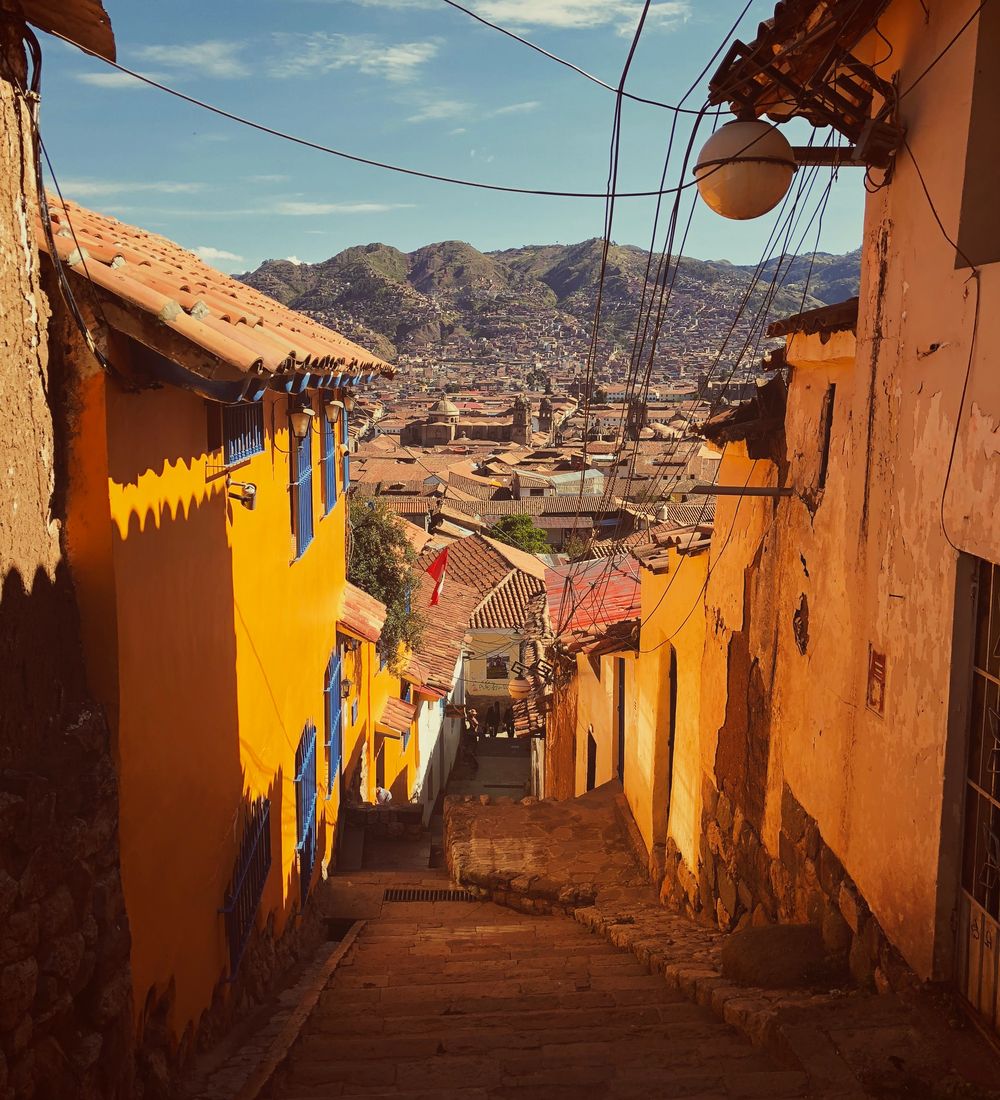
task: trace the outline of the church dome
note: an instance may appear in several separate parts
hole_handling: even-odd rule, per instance
[[[431,419],[456,418],[460,415],[459,410],[452,402],[445,397],[443,397],[432,406],[429,411],[429,415]]]

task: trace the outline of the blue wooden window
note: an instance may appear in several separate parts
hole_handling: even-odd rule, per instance
[[[230,961],[228,982],[234,980],[251,933],[271,864],[270,801],[262,796],[250,805],[235,867],[222,910],[224,917]]]
[[[340,653],[335,650],[331,655],[327,667],[324,690],[326,708],[326,746],[328,757],[327,793],[331,794],[337,781],[342,757],[342,704],[341,700],[342,678],[342,661]]]
[[[348,413],[346,407],[341,411],[342,439],[342,444],[344,448],[343,459],[343,491],[347,493],[350,483],[350,469],[349,440]]]
[[[309,890],[316,853],[316,814],[317,794],[316,771],[316,727],[309,721],[304,728],[296,750],[295,769],[295,780],[297,839],[296,849],[299,859],[301,901],[304,905]]]
[[[412,699],[412,686],[408,681],[403,681],[401,687],[400,698],[405,702],[410,703]]]
[[[222,426],[224,461],[226,465],[238,463],[264,450],[264,426],[263,407],[261,403],[224,406],[222,410]]]
[[[327,418],[324,411],[320,418],[321,424],[321,457],[323,473],[323,489],[325,514],[329,513],[336,503],[337,495],[335,428]]]
[[[299,440],[290,432],[290,438],[294,443],[294,463],[292,489],[293,503],[292,515],[297,557],[302,555],[313,539],[312,449],[312,433],[310,428],[303,439]]]
[[[356,725],[358,720],[359,706],[358,700],[355,699],[352,704],[351,711],[351,719],[352,725]]]

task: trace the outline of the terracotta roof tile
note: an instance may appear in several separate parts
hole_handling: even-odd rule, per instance
[[[485,538],[477,533],[455,541],[448,547],[447,579],[472,588],[482,597],[507,577],[512,567],[505,557]],[[428,550],[420,558],[423,569],[427,569],[439,552]]]
[[[408,732],[416,715],[416,705],[391,696],[386,702],[382,712],[378,719],[378,724],[382,725],[401,736]]]
[[[21,9],[27,21],[46,31],[59,34],[112,61],[116,58],[115,40],[109,18],[100,0],[21,0]]]
[[[393,368],[353,342],[203,263],[199,258],[169,240],[67,201],[64,205],[51,195],[49,200],[55,244],[61,261],[73,274],[89,280],[162,338],[179,337],[202,353],[183,365],[203,375],[205,354],[219,366],[212,376],[233,379],[260,373],[393,374]],[[48,249],[44,233],[38,234],[43,249]]]
[[[509,574],[477,608],[472,618],[472,629],[519,629],[523,627],[528,608],[535,597],[545,589],[544,582],[518,570],[512,570]]]
[[[454,672],[472,616],[481,595],[477,590],[449,579],[445,586],[439,603],[431,608],[430,601],[435,586],[432,577],[423,574],[413,607],[422,616],[423,626],[420,642],[405,673],[423,692],[440,697],[448,694],[454,686]]]
[[[374,644],[378,642],[387,612],[385,605],[375,598],[347,581],[342,598],[338,622],[342,628]]]

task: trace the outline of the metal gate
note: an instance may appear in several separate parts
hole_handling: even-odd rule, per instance
[[[1000,567],[982,560],[978,564],[972,680],[972,700],[965,789],[964,828],[958,925],[957,976],[960,990],[988,1027],[1000,1030],[998,963],[1000,956]]]

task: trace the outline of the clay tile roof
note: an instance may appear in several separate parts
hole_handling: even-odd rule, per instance
[[[563,632],[585,629],[601,624],[616,623],[639,616],[641,607],[639,565],[634,558],[626,556],[615,560],[607,559],[561,566],[547,571],[546,584],[550,622],[553,629]]]
[[[813,309],[771,322],[766,331],[767,337],[780,337],[794,334],[813,335],[848,330],[856,331],[858,320],[859,297],[854,297],[845,301]]]
[[[21,9],[26,20],[45,31],[61,35],[109,60],[116,60],[115,41],[110,20],[100,0],[21,0]]]
[[[641,566],[655,573],[663,573],[669,569],[670,550],[674,550],[681,554],[693,554],[709,548],[713,531],[710,525],[681,526],[673,523],[666,523],[652,529],[647,534],[646,540],[632,547],[632,554]]]
[[[475,589],[449,580],[437,605],[431,608],[430,601],[435,582],[429,575],[423,574],[413,607],[421,616],[423,625],[419,644],[405,672],[406,677],[418,685],[418,690],[425,694],[440,697],[447,695],[454,686],[454,672],[473,614],[481,594]]]
[[[345,630],[373,644],[378,642],[387,612],[386,606],[377,599],[351,583],[347,582],[343,593],[340,612],[338,618],[338,625]]]
[[[394,733],[402,736],[408,732],[416,715],[416,705],[394,697],[387,700],[382,712],[378,719],[378,724],[386,727]]]
[[[482,596],[504,580],[512,567],[506,558],[485,538],[476,533],[451,543],[448,549],[447,580],[472,588]],[[438,554],[437,550],[427,550],[421,557],[420,561],[423,568],[428,568]]]
[[[512,570],[505,580],[500,583],[477,608],[472,618],[472,629],[522,629],[530,602],[545,589],[543,581],[517,570]]]
[[[391,366],[348,339],[205,264],[198,257],[169,240],[69,202],[64,205],[50,195],[49,202],[55,245],[61,262],[73,275],[91,280],[110,323],[201,376],[233,381],[251,376],[278,373],[351,374],[394,373]],[[48,249],[45,232],[38,232],[42,249]]]

